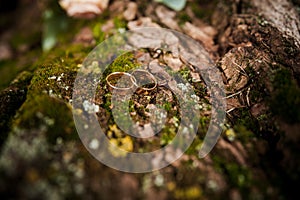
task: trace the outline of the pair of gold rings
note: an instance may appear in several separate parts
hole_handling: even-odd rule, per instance
[[[119,93],[120,94],[125,94],[129,92],[137,90],[142,91],[149,91],[154,90],[157,86],[158,85],[157,80],[154,76],[154,75],[149,72],[145,70],[139,69],[137,69],[130,73],[124,72],[114,72],[110,74],[106,77],[106,81],[110,91],[115,91]]]

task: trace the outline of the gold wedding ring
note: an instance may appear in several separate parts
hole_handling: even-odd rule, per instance
[[[154,90],[157,86],[158,85],[157,80],[154,76],[154,75],[145,70],[137,69],[139,70],[135,70],[130,74],[131,73],[121,72],[114,72],[110,74],[106,77],[106,81],[110,91],[114,90],[118,92],[118,94],[127,94],[131,91],[135,90],[136,89],[140,91],[149,91]]]
[[[149,91],[154,90],[157,86],[157,80],[154,76],[154,75],[149,72],[145,70],[143,70],[139,69],[134,71],[130,74],[135,78],[136,81],[134,83],[138,88],[145,91]]]
[[[135,77],[134,78],[131,74],[124,72],[113,72],[106,77],[106,80],[108,87],[110,91],[115,91],[119,93],[117,94],[126,94],[133,90],[135,86],[134,82],[135,83],[136,82]]]

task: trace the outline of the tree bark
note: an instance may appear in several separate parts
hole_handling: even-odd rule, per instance
[[[299,1],[279,0],[248,0],[190,1],[184,11],[177,13],[158,3],[149,4],[144,0],[137,0],[138,10],[136,15],[131,15],[124,20],[128,29],[134,28],[142,23],[166,27],[181,31],[203,44],[220,72],[226,87],[227,115],[224,132],[212,152],[203,159],[199,159],[196,154],[183,155],[182,159],[160,171],[147,174],[135,175],[118,172],[99,163],[85,150],[77,136],[68,102],[72,97],[71,88],[76,75],[77,66],[87,53],[82,50],[95,44],[92,32],[99,26],[94,26],[99,21],[94,21],[90,27],[84,27],[82,31],[73,35],[74,43],[83,40],[84,46],[75,52],[66,50],[63,44],[57,44],[58,54],[51,52],[40,60],[38,66],[33,73],[23,73],[27,76],[19,78],[0,93],[1,107],[1,119],[0,128],[7,133],[1,135],[0,174],[0,192],[4,197],[28,199],[58,197],[62,199],[78,197],[88,199],[100,198],[157,199],[276,199],[292,199],[298,194],[297,189],[300,177],[300,88],[300,38]],[[114,24],[123,14],[129,1],[120,1],[116,0],[111,2],[101,28],[104,33],[118,31]],[[197,17],[201,15],[192,6],[212,11],[206,18],[207,23]],[[49,84],[49,77],[56,78],[60,77],[61,81],[54,81],[53,85]],[[109,120],[106,114],[98,118],[108,124]],[[185,21],[180,25],[180,15]],[[194,76],[200,79],[199,73]],[[66,46],[74,45],[67,42]],[[60,94],[55,96],[53,92]]]

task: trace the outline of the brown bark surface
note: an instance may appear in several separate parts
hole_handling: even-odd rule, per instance
[[[145,0],[129,1],[115,1],[110,2],[107,11],[93,21],[75,22],[76,26],[68,38],[59,42],[54,49],[46,54],[36,63],[38,53],[27,54],[23,52],[34,52],[40,44],[39,38],[26,45],[13,47],[13,52],[4,55],[16,56],[17,64],[27,66],[29,61],[31,66],[24,69],[30,72],[23,72],[8,86],[0,92],[1,141],[0,170],[0,192],[5,198],[30,199],[46,198],[63,199],[69,198],[90,199],[272,199],[293,199],[298,192],[300,169],[300,38],[299,2],[286,0],[253,0],[189,1],[184,11],[176,12],[158,3],[149,3]],[[53,69],[68,78],[65,83],[71,86],[76,72],[64,67],[70,61],[72,65],[81,63],[87,52],[81,51],[69,52],[65,46],[82,45],[82,49],[95,47],[96,41],[92,27],[101,21],[101,30],[105,36],[117,32],[117,20],[121,21],[128,30],[143,26],[159,26],[183,32],[199,42],[207,51],[221,73],[226,88],[227,114],[224,131],[212,152],[203,159],[199,159],[195,153],[184,154],[181,159],[162,170],[145,174],[127,174],[109,168],[97,162],[85,149],[77,137],[70,112],[67,102],[72,98],[71,89],[61,91],[61,85],[55,88],[59,95],[43,94],[50,86],[45,84],[50,76]],[[25,20],[21,24],[10,25],[7,30],[1,29],[0,45],[7,51],[11,51],[6,46],[13,40],[11,32],[18,32],[28,26],[31,31],[36,30],[35,26]],[[26,17],[32,8],[39,8],[41,12],[45,10],[42,4],[25,2],[20,16],[13,12],[6,16],[12,16],[11,20]],[[53,128],[45,127],[42,121],[47,112],[62,120]],[[179,70],[182,64],[180,60],[169,59],[175,70]],[[99,116],[99,120],[108,125],[109,117],[105,114]],[[53,112],[49,105],[58,111],[61,107],[64,115]],[[199,79],[201,75],[193,71],[192,78]],[[33,16],[40,17],[41,13],[36,12]],[[52,138],[47,142],[43,136]],[[104,95],[104,90],[98,94]]]

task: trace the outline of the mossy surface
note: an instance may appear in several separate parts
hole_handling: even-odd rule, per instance
[[[47,138],[50,143],[55,143],[57,138],[60,137],[64,139],[73,139],[78,137],[74,125],[72,115],[70,108],[64,102],[48,96],[44,94],[32,97],[28,96],[28,98],[21,108],[18,114],[18,118],[13,125],[21,129],[26,129],[30,130],[34,127],[38,127],[45,130],[47,134]]]
[[[24,71],[16,77],[9,87],[4,90],[3,89],[0,93],[0,101],[2,102],[0,106],[0,116],[1,120],[0,125],[1,132],[0,137],[0,148],[2,144],[6,139],[9,131],[10,131],[11,127],[11,121],[14,116],[19,108],[26,99],[27,89],[28,86],[32,77],[32,73],[28,72],[29,71]]]
[[[12,102],[13,109],[3,118],[10,132],[8,137],[4,136],[0,160],[0,192],[5,197],[15,198],[48,199],[156,199],[257,199],[281,197],[280,188],[289,177],[282,181],[277,173],[281,155],[275,149],[280,135],[273,120],[275,115],[291,123],[299,122],[299,89],[296,82],[291,79],[292,75],[288,70],[272,68],[274,74],[266,74],[272,78],[273,91],[268,91],[269,85],[264,83],[270,79],[258,78],[265,76],[258,75],[248,59],[249,65],[245,71],[249,75],[251,90],[249,97],[251,103],[259,103],[263,100],[268,100],[271,110],[254,117],[249,106],[240,107],[231,112],[230,122],[213,151],[203,159],[198,158],[198,154],[209,125],[211,107],[207,88],[201,80],[193,81],[190,69],[186,66],[177,72],[169,73],[174,76],[180,76],[190,83],[195,91],[197,102],[201,111],[196,138],[187,151],[183,152],[182,158],[163,169],[143,174],[130,174],[116,171],[98,162],[85,148],[79,138],[73,120],[71,103],[72,99],[73,86],[78,70],[83,67],[82,62],[95,45],[114,33],[125,31],[127,25],[121,14],[112,17],[110,11],[106,10],[101,16],[93,20],[70,20],[73,30],[65,34],[57,34],[57,45],[41,56],[35,64],[25,65],[30,70],[20,77],[19,81],[13,82],[3,96],[18,97],[18,102]],[[119,56],[109,55],[113,61],[103,73],[103,80],[99,81],[95,98],[92,103],[100,108],[96,114],[103,131],[113,144],[130,152],[150,152],[169,145],[176,135],[181,118],[178,103],[174,95],[161,87],[151,91],[136,92],[128,102],[130,117],[141,126],[150,123],[150,105],[166,111],[166,121],[161,132],[148,140],[137,139],[127,135],[116,125],[111,110],[114,106],[111,101],[112,95],[104,79],[110,73],[120,71],[129,71],[138,67],[147,67],[138,63],[134,51]],[[203,2],[189,1],[187,5],[195,13],[196,17],[207,22],[212,14],[208,8],[214,7],[217,2],[201,1]],[[74,37],[84,26],[92,29],[94,44],[76,44]],[[102,24],[111,19],[115,26],[108,33],[101,30]],[[178,13],[177,17],[181,23],[194,20],[184,13]],[[110,148],[112,156],[123,157],[127,155]],[[138,5],[140,10],[144,12],[148,2],[143,1],[143,5]],[[99,68],[102,62],[85,63]],[[8,67],[10,64],[16,66],[18,62],[8,61],[3,63]],[[298,177],[293,172],[287,169],[285,175]],[[153,157],[153,162],[166,162],[161,158]],[[288,148],[297,153],[298,148],[292,145]],[[83,107],[75,111],[79,113],[87,112]],[[14,44],[17,49],[20,41],[16,39]],[[294,48],[286,49],[295,55]],[[106,52],[97,52],[106,58]],[[187,103],[190,110],[194,109],[188,101]],[[21,88],[25,88],[25,93],[20,93]],[[18,88],[9,92],[10,87]],[[268,151],[271,145],[274,151]],[[82,80],[84,84],[90,80]],[[3,87],[9,82],[8,78]],[[173,156],[172,153],[164,157]]]

